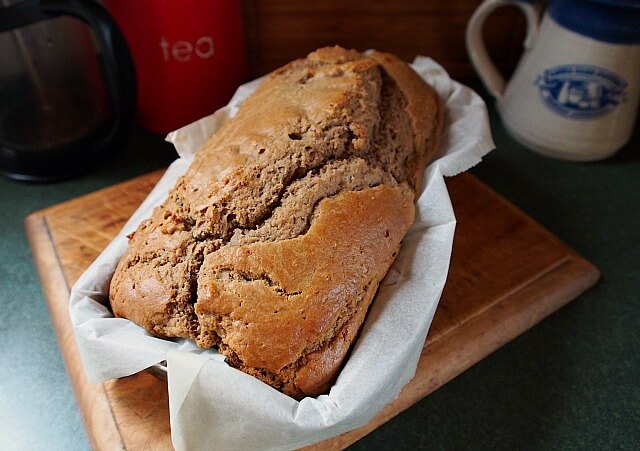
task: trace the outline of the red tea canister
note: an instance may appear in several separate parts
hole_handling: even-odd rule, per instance
[[[105,0],[105,5],[114,17],[124,33],[132,54],[137,78],[137,120],[144,127],[152,131],[166,133],[207,115],[227,103],[234,91],[246,79],[246,66],[242,28],[241,5],[240,0],[190,0],[186,1],[166,0]]]

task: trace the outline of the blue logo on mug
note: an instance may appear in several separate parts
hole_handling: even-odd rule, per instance
[[[542,100],[551,109],[562,116],[572,119],[593,119],[604,115],[615,109],[625,98],[627,82],[616,73],[600,67],[589,65],[562,65],[545,70],[543,74],[539,75],[534,83],[539,89]]]

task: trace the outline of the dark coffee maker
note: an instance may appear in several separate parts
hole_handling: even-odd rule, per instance
[[[131,58],[123,36],[107,12],[95,0],[26,0],[20,1],[0,0],[0,172],[14,179],[43,182],[52,181],[70,177],[104,159],[124,137],[133,116],[135,105],[135,79]]]

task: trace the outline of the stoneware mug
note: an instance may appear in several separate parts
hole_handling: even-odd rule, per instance
[[[611,156],[629,140],[633,131],[637,112],[640,88],[640,0],[549,0],[541,22],[539,10],[531,1],[517,0],[485,0],[472,15],[466,31],[466,44],[472,63],[490,94],[494,96],[504,125],[514,138],[530,149],[545,155],[568,160],[585,161],[598,160]],[[489,57],[482,38],[482,25],[492,10],[505,5],[517,6],[526,16],[527,30],[522,57],[511,79],[507,83]]]

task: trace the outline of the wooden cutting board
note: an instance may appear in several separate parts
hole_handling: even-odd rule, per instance
[[[319,449],[340,449],[349,445],[410,406],[573,299],[596,282],[599,276],[598,270],[554,236],[471,175],[463,174],[447,181],[458,221],[449,277],[420,359],[416,375],[396,399],[365,426],[311,447]],[[89,438],[94,449],[103,450],[171,449],[167,387],[166,383],[146,372],[100,384],[87,383],[80,361],[68,314],[69,288],[110,241],[154,185],[162,173],[156,172],[34,213],[26,218],[25,226],[60,346]]]

